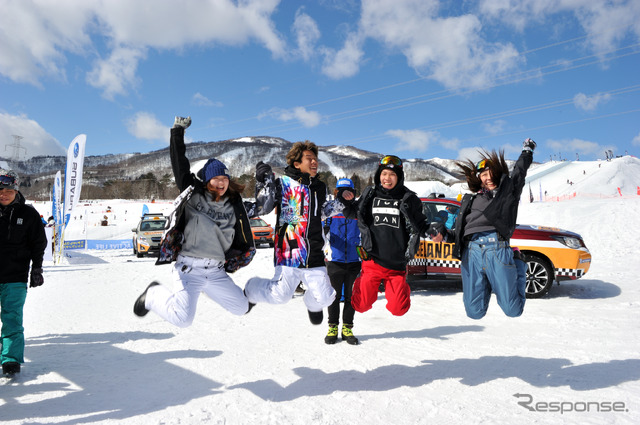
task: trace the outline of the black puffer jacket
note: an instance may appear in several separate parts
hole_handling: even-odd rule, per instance
[[[0,284],[15,282],[28,282],[30,266],[37,269],[42,267],[44,251],[47,246],[47,239],[40,215],[35,208],[26,204],[22,194],[17,192],[15,201],[6,207],[0,207]]]
[[[509,240],[515,229],[520,198],[525,183],[527,171],[533,160],[532,152],[523,151],[515,164],[510,176],[505,173],[500,180],[496,194],[484,211],[483,214],[496,229],[499,235],[505,240]],[[449,235],[448,240],[452,239],[455,243],[452,254],[454,258],[461,259],[464,243],[463,239],[465,231],[466,219],[469,213],[476,194],[465,194],[462,200],[456,223],[455,233]]]

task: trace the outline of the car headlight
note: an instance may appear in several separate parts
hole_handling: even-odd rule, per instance
[[[583,247],[584,246],[581,240],[577,238],[564,236],[553,236],[551,237],[566,246],[573,249],[579,249]]]

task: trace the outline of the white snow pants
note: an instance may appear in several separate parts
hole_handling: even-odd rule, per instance
[[[283,304],[291,300],[298,285],[303,282],[306,289],[303,299],[308,310],[314,312],[322,311],[326,307],[332,304],[336,295],[326,271],[326,267],[304,268],[298,268],[283,266],[275,266],[275,276],[271,279],[255,277],[248,280],[244,290],[250,303],[266,302],[272,304]]]
[[[240,287],[235,284],[218,261],[184,256],[179,255],[174,265],[173,275],[175,290],[171,291],[165,286],[161,285],[153,286],[148,289],[144,306],[169,322],[179,327],[187,327],[191,325],[195,316],[198,299],[202,291],[214,301],[233,314],[242,315],[248,311],[248,301]]]

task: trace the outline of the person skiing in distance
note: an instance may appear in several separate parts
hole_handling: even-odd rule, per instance
[[[41,286],[44,282],[42,265],[45,250],[47,246],[47,239],[40,215],[35,208],[25,203],[25,199],[19,190],[19,177],[14,171],[0,168],[0,258],[0,319],[2,323],[0,360],[3,374],[11,376],[20,372],[24,357],[25,343],[23,321],[23,309],[27,294],[27,281],[31,288]]]
[[[377,297],[381,280],[385,283],[386,308],[394,315],[402,317],[410,308],[410,288],[406,281],[408,261],[414,257],[418,249],[421,235],[425,235],[430,224],[423,212],[422,203],[415,193],[404,186],[404,176],[402,159],[393,155],[387,155],[381,159],[374,177],[374,185],[366,188],[358,201],[357,215],[362,244],[360,251],[362,258],[362,270],[354,285],[352,297],[352,305],[356,311],[362,313],[371,309]]]
[[[183,235],[182,245],[173,268],[175,291],[170,290],[157,282],[152,282],[134,303],[134,313],[142,318],[151,310],[169,322],[179,327],[189,327],[194,320],[198,298],[202,292],[231,313],[237,315],[247,314],[251,307],[241,288],[235,284],[228,274],[249,263],[256,252],[250,228],[248,215],[241,197],[243,186],[233,181],[226,166],[217,159],[210,158],[196,176],[191,173],[184,140],[185,129],[191,125],[191,118],[176,117],[170,140],[170,155],[175,180],[180,190],[184,191],[193,186],[192,192],[179,207],[176,218],[176,227]]]
[[[308,140],[294,143],[286,156],[287,166],[284,171],[284,175],[276,179],[273,173],[271,166],[260,161],[256,167],[256,202],[253,209],[256,215],[267,214],[276,208],[276,220],[274,240],[274,253],[275,275],[271,278],[254,277],[248,280],[245,286],[245,292],[250,303],[264,302],[274,304],[284,304],[292,298],[297,287],[301,281],[306,288],[303,299],[308,311],[310,322],[316,326],[323,322],[323,309],[334,301],[336,294],[331,285],[324,262],[322,221],[327,195],[325,184],[318,177],[318,147]]]
[[[536,143],[528,137],[523,143],[522,151],[510,174],[502,151],[480,152],[481,160],[476,163],[470,160],[457,163],[466,178],[469,189],[473,194],[464,194],[457,217],[455,230],[448,229],[440,223],[433,223],[429,230],[432,240],[437,243],[443,241],[454,242],[452,256],[461,260],[461,272],[463,287],[463,300],[467,316],[473,319],[479,319],[485,316],[492,291],[496,294],[497,303],[508,317],[518,317],[523,313],[526,297],[526,264],[522,259],[518,249],[510,247],[509,241],[515,229],[518,207],[528,168],[531,164]]]
[[[348,177],[337,180],[334,196],[339,203],[341,212],[324,220],[325,244],[324,248],[327,270],[332,286],[338,295],[328,309],[328,332],[325,338],[325,343],[330,344],[337,343],[338,337],[340,310],[340,294],[344,294],[342,314],[343,324],[341,332],[342,339],[353,345],[358,345],[358,340],[353,333],[354,315],[355,311],[351,303],[353,284],[361,269],[360,259],[357,252],[357,247],[360,243],[360,233],[357,220],[357,206],[355,202],[355,191],[354,184]]]

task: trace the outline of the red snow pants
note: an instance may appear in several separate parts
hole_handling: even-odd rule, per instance
[[[385,283],[385,297],[387,301],[386,309],[396,316],[402,316],[410,309],[410,288],[406,281],[406,271],[400,271],[388,269],[377,264],[372,260],[362,261],[362,268],[360,274],[354,283],[351,301],[352,305],[356,311],[362,313],[371,309],[378,296],[378,290],[381,282]]]

